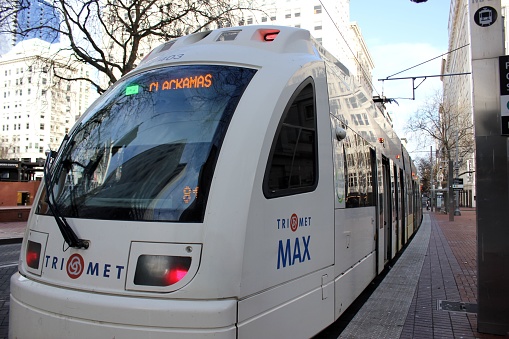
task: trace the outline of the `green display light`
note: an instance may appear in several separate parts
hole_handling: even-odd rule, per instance
[[[131,86],[127,86],[125,90],[125,95],[129,95],[138,94],[139,92],[139,85],[129,85]]]

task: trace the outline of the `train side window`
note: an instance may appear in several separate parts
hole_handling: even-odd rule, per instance
[[[346,138],[344,143],[346,160],[345,167],[345,176],[347,180],[346,190],[345,194],[346,198],[346,208],[366,207],[375,205],[373,174],[375,171],[375,155],[368,143],[359,135],[353,133]]]
[[[308,78],[295,92],[285,110],[275,136],[271,149],[263,183],[263,190],[265,197],[271,198],[313,191],[317,185],[317,175],[318,171],[317,156],[315,97],[312,78]]]

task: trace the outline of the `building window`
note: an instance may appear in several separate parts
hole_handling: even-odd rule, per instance
[[[322,13],[322,9],[321,5],[316,5],[318,6],[314,6],[314,14],[318,14]]]
[[[40,126],[40,130],[44,130],[44,126],[45,127],[43,122],[42,124],[41,122]]]

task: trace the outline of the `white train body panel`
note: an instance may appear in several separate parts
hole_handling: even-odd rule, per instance
[[[11,278],[10,338],[86,338],[90,337],[149,338],[306,338],[314,335],[336,320],[410,237],[421,220],[415,204],[409,207],[401,202],[417,196],[418,192],[394,189],[399,181],[414,180],[410,164],[395,156],[405,150],[372,118],[370,127],[388,140],[382,148],[375,140],[363,140],[347,114],[362,114],[374,106],[361,100],[350,77],[315,47],[307,31],[293,28],[268,26],[249,26],[190,35],[158,47],[133,71],[95,102],[66,140],[47,177],[52,177],[38,193],[23,242],[18,273]],[[88,241],[89,249],[70,247],[57,221],[60,215],[79,239]],[[335,133],[346,128],[348,137],[342,141]],[[278,33],[266,42],[267,33]],[[344,100],[353,106],[339,105]],[[405,187],[418,187],[412,182]]]

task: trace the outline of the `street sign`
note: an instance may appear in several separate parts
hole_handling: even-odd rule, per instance
[[[500,91],[501,127],[501,135],[509,135],[509,56],[499,56]]]
[[[453,181],[453,190],[457,190],[459,191],[463,190],[463,178],[454,178]]]

